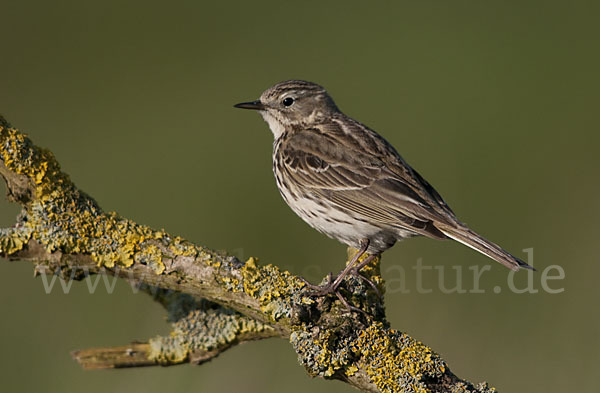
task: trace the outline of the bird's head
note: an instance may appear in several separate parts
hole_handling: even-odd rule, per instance
[[[282,135],[286,130],[292,130],[298,127],[307,127],[322,122],[324,118],[339,110],[333,100],[322,86],[311,82],[296,80],[289,80],[277,84],[264,91],[258,100],[250,102],[246,102],[235,105],[236,108],[251,109],[258,110],[270,127],[276,139]]]

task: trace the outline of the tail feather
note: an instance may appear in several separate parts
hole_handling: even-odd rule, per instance
[[[494,243],[487,240],[471,230],[465,227],[447,227],[437,227],[440,231],[450,238],[459,242],[477,251],[502,264],[512,270],[517,271],[521,268],[535,270],[534,268],[522,260],[514,256]]]

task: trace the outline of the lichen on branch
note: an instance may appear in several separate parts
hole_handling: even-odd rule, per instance
[[[37,270],[58,273],[79,271],[71,277],[79,279],[88,274],[104,272],[135,281],[166,307],[173,330],[169,336],[152,338],[148,342],[110,348],[96,348],[75,352],[74,357],[88,368],[131,367],[155,365],[172,365],[186,362],[203,363],[239,342],[275,337],[288,338],[309,375],[344,381],[366,392],[493,392],[485,383],[475,386],[455,376],[441,357],[423,343],[391,328],[386,320],[383,301],[365,281],[352,276],[347,277],[340,287],[342,295],[352,307],[352,311],[335,296],[313,296],[302,279],[273,265],[259,265],[255,257],[242,262],[235,257],[213,251],[176,236],[136,223],[113,212],[104,212],[95,200],[77,188],[62,170],[52,153],[33,144],[29,138],[0,117],[0,174],[6,181],[9,199],[20,204],[23,209],[12,227],[0,229],[0,257],[34,261]],[[380,259],[376,258],[363,272],[383,293],[384,285],[379,269]]]

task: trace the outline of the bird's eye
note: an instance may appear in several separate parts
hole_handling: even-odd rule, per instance
[[[286,97],[288,98],[283,99],[282,104],[287,107],[291,106],[294,102],[294,99],[290,97]]]

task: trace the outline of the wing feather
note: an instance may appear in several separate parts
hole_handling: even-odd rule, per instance
[[[449,225],[456,221],[454,215],[436,191],[401,158],[391,145],[376,134],[358,123],[353,125],[364,127],[359,136],[366,135],[367,141],[354,138],[353,133],[344,132],[341,126],[333,123],[295,132],[287,137],[281,142],[279,153],[286,164],[287,177],[301,192],[325,199],[341,208],[357,213],[366,219],[383,227],[400,228],[434,238],[447,237],[434,226],[433,222],[442,222]]]

